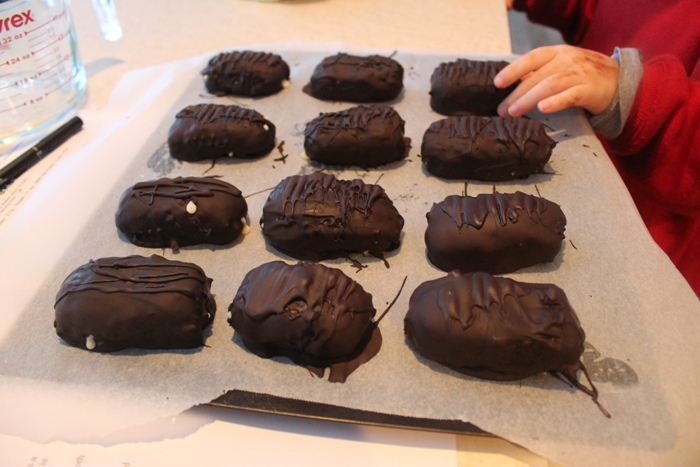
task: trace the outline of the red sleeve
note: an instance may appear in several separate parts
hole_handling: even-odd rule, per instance
[[[527,17],[533,22],[558,29],[567,43],[576,45],[580,43],[589,25],[599,0],[578,0],[574,1],[542,0],[514,0],[513,9],[527,13]]]
[[[635,190],[665,206],[674,213],[697,216],[700,210],[700,80],[688,77],[682,63],[672,55],[660,55],[644,63],[644,73],[636,94],[632,109],[621,135],[614,140],[609,141],[611,153],[619,157],[617,163],[628,185],[634,185]],[[700,67],[696,67],[696,71],[700,72]]]

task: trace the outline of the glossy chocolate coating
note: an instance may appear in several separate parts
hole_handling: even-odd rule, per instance
[[[191,162],[222,157],[255,158],[268,154],[275,146],[275,126],[255,110],[242,108],[234,105],[199,104],[186,107],[179,112],[169,131],[168,142],[171,156],[177,159]]]
[[[559,205],[542,198],[518,192],[512,194],[482,194],[475,197],[451,195],[440,203],[435,204],[427,215],[428,226],[424,235],[429,259],[436,266],[445,271],[458,269],[464,272],[474,272],[478,271],[499,274],[511,272],[540,263],[552,262],[562,247],[566,219]]]
[[[497,107],[515,88],[520,83],[518,82],[504,89],[497,89],[493,83],[494,76],[509,63],[504,61],[480,61],[460,59],[453,62],[441,63],[434,71],[431,77],[430,104],[432,109],[443,115],[466,115],[493,116],[497,115]]]
[[[243,230],[245,217],[247,213],[247,204],[239,189],[224,181],[214,178],[178,177],[174,179],[165,178],[138,183],[125,191],[120,200],[115,216],[116,227],[133,243],[142,247],[179,249],[179,247],[206,243],[220,245],[228,244],[235,240]]]
[[[261,97],[277,93],[283,89],[285,81],[289,80],[290,72],[288,64],[278,55],[270,53],[249,51],[234,51],[219,54],[210,59],[209,63],[201,72],[206,87],[209,92],[218,96],[229,95],[234,95],[252,97]]]
[[[421,158],[428,171],[434,175],[449,179],[467,179],[489,181],[501,181],[525,178],[534,173],[544,173],[544,169],[556,144],[546,133],[542,124],[538,121],[519,117],[497,117],[453,116],[433,122],[424,134],[421,150]]]
[[[310,175],[291,176],[280,182],[270,195],[264,205],[261,223],[263,233],[271,245],[286,254],[295,258],[315,261],[347,256],[351,253],[368,252],[377,257],[382,257],[382,253],[397,248],[400,243],[400,236],[404,221],[380,185],[365,184],[362,180],[338,180],[331,174],[318,173]]]
[[[322,100],[365,103],[389,101],[397,97],[403,88],[403,67],[396,61],[387,57],[376,55],[372,55],[364,57],[341,53],[325,58],[317,65],[308,84],[303,89],[307,94]]]
[[[307,123],[304,134],[304,149],[310,159],[328,164],[343,165],[353,165],[365,168],[374,167],[404,159],[410,148],[410,139],[404,137],[404,122],[396,111],[390,107],[381,105],[364,106],[362,105],[338,112],[321,114],[316,118]]]
[[[543,372],[558,372],[575,378],[584,348],[585,334],[564,292],[556,285],[523,283],[483,273],[464,274],[454,270],[442,278],[422,283],[412,294],[404,323],[405,334],[426,357],[461,373],[483,379],[504,381],[520,379]]]
[[[260,357],[287,356],[297,364],[318,369],[331,366],[330,381],[342,382],[355,368],[378,352],[382,340],[369,344],[378,329],[372,321],[376,313],[372,303],[372,296],[340,270],[310,263],[287,264],[279,261],[264,264],[252,270],[245,276],[229,309],[229,323],[241,337],[246,347]],[[358,359],[364,360],[349,368],[345,363]]]
[[[80,266],[65,279],[56,297],[54,326],[58,335],[72,346],[88,349],[87,343],[91,335],[95,346],[92,350],[100,352],[116,351],[132,347],[148,349],[168,349],[195,348],[204,345],[203,330],[213,322],[216,309],[216,304],[210,292],[211,281],[196,264],[168,260],[159,256],[154,255],[149,257],[135,256],[101,258]]]

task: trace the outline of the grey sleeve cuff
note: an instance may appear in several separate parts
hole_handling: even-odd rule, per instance
[[[597,115],[589,115],[589,121],[593,129],[609,140],[614,139],[621,134],[631,109],[643,72],[642,55],[638,49],[626,48],[621,49],[617,47],[611,57],[620,63],[618,90],[611,103],[603,112]]]

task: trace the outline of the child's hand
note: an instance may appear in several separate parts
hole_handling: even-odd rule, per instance
[[[565,45],[558,45],[534,49],[507,66],[496,75],[493,83],[499,88],[505,88],[520,79],[521,83],[500,105],[498,109],[499,115],[521,116],[536,107],[543,113],[550,113],[577,106],[584,108],[595,115],[604,111],[612,101],[617,91],[619,74],[619,65],[617,61],[597,52]]]

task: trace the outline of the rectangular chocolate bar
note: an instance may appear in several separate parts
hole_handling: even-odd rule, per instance
[[[449,179],[465,179],[489,181],[502,181],[526,178],[534,173],[545,173],[545,166],[549,160],[556,142],[547,135],[542,124],[535,120],[519,117],[497,117],[453,116],[433,122],[425,133],[421,148],[421,160],[430,174]]]
[[[304,147],[306,155],[312,160],[332,165],[354,165],[364,168],[375,167],[404,159],[410,148],[410,139],[404,137],[404,122],[396,111],[389,106],[379,105],[365,106],[361,105],[337,112],[324,113],[307,123],[304,134]]]
[[[213,322],[216,306],[214,299],[210,292],[211,281],[196,264],[169,260],[156,255],[148,257],[136,256],[103,258],[91,261],[79,267],[65,279],[56,297],[54,326],[59,337],[72,346],[99,352],[111,352],[133,347],[147,349],[180,349],[201,347],[204,343],[203,330]]]

